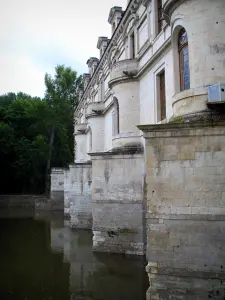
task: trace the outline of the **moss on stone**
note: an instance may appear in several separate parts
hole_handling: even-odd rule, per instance
[[[184,123],[184,117],[182,116],[175,116],[177,117],[172,117],[169,121],[169,123],[182,124]]]
[[[135,233],[135,230],[131,228],[118,228],[118,233],[120,234],[122,234],[125,233],[123,234],[128,233]]]

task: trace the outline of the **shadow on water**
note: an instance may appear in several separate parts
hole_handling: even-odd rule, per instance
[[[0,300],[48,300],[52,299],[89,300],[144,300],[147,287],[147,278],[144,268],[146,262],[140,258],[134,258],[117,255],[101,254],[92,253],[92,232],[84,231],[71,230],[60,214],[50,214],[38,215],[32,218],[33,211],[0,211],[0,264],[1,268],[0,279]]]

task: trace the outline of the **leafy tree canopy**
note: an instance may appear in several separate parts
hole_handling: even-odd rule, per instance
[[[78,91],[82,86],[82,76],[77,77],[77,72],[68,67],[60,65],[55,67],[55,75],[53,76],[46,74],[45,79],[46,90],[44,99],[37,97],[33,97],[22,92],[16,93],[10,93],[0,96],[0,163],[1,167],[0,180],[1,182],[0,193],[44,193],[49,189],[50,167],[66,167],[74,160],[74,147],[73,130],[74,110],[78,102]]]

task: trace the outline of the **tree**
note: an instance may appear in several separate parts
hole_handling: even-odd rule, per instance
[[[55,74],[53,78],[50,74],[45,74],[45,81],[46,89],[45,98],[50,108],[50,123],[48,128],[49,144],[49,151],[46,168],[46,187],[48,190],[50,181],[49,178],[51,166],[54,165],[54,160],[52,163],[52,157],[54,158],[58,155],[57,150],[61,149],[65,150],[62,144],[68,145],[67,150],[63,152],[66,156],[62,163],[67,163],[73,159],[73,147],[70,146],[74,144],[73,135],[73,127],[74,109],[78,103],[78,89],[82,86],[83,82],[81,75],[77,79],[77,72],[73,70],[69,67],[65,67],[64,65],[58,65],[55,69]],[[57,143],[59,147],[54,147]],[[57,141],[54,140],[57,135]],[[51,153],[54,151],[56,153]]]
[[[2,172],[1,173],[1,192],[29,192],[40,193],[44,192],[44,182],[42,178],[45,170],[45,158],[43,152],[47,157],[48,149],[47,136],[43,126],[36,126],[44,121],[43,120],[42,116],[37,109],[38,108],[42,107],[41,111],[45,110],[45,104],[41,99],[32,97],[23,93],[14,94],[10,93],[6,95],[0,96],[0,114],[1,118],[0,125],[0,163]]]
[[[45,75],[46,92],[44,100],[37,97],[33,97],[22,92],[16,94],[10,93],[0,96],[0,161],[1,171],[0,176],[1,188],[0,193],[45,193],[49,188],[50,171],[51,167],[66,167],[73,159],[74,144],[73,133],[74,110],[78,102],[78,91],[82,87],[83,81],[82,76],[77,77],[77,73],[70,68],[62,66],[56,66],[54,78],[48,74]]]

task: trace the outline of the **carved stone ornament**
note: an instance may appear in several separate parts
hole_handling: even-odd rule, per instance
[[[142,0],[142,5],[146,7],[147,7],[150,2],[150,0]]]
[[[134,0],[134,1],[131,7],[131,10],[133,13],[136,12],[140,5],[142,1],[143,0]]]

